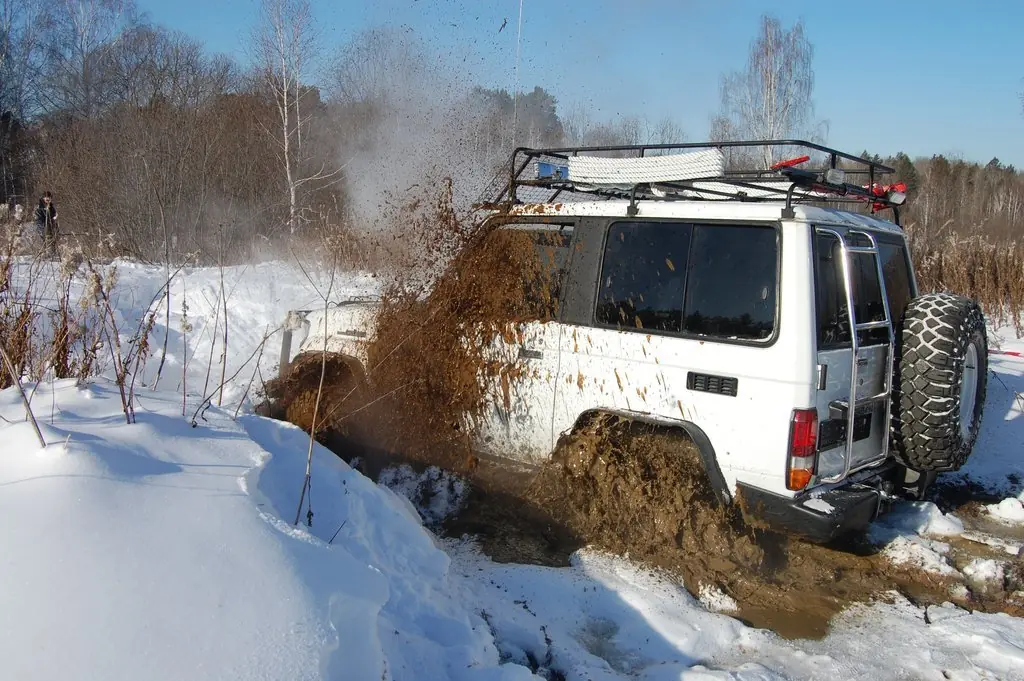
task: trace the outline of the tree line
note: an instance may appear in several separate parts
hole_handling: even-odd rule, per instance
[[[23,203],[29,215],[39,193],[51,190],[59,206],[61,234],[88,249],[147,260],[173,261],[198,252],[203,259],[239,259],[301,239],[328,224],[342,229],[357,219],[354,206],[372,207],[384,186],[398,192],[437,172],[487,179],[516,146],[670,143],[684,140],[683,130],[671,117],[654,122],[636,116],[600,122],[583,106],[564,107],[540,86],[514,95],[503,88],[465,87],[459,75],[411,32],[378,27],[360,33],[327,58],[307,0],[261,0],[259,22],[247,44],[247,64],[210,52],[194,38],[146,22],[129,0],[0,0],[0,200]],[[788,28],[765,16],[745,70],[722,76],[722,107],[710,126],[715,139],[825,134],[813,115],[813,52],[800,24]],[[913,192],[904,216],[930,234],[980,232],[1003,239],[1016,239],[1021,230],[1024,181],[1016,170],[995,160],[983,165],[941,157],[912,159],[901,153],[889,159]]]
[[[0,200],[22,204],[27,218],[39,193],[52,190],[59,207],[61,235],[72,235],[88,248],[149,260],[179,259],[189,253],[245,255],[262,246],[291,241],[324,224],[342,224],[349,219],[356,175],[367,177],[367,192],[399,175],[410,185],[425,163],[424,148],[434,154],[461,155],[462,166],[491,167],[516,144],[559,144],[564,134],[553,95],[537,87],[515,100],[518,135],[511,131],[513,98],[505,89],[461,88],[413,34],[385,28],[366,30],[325,61],[308,0],[262,0],[260,21],[247,46],[248,64],[210,53],[190,36],[147,23],[128,0],[0,0]]]

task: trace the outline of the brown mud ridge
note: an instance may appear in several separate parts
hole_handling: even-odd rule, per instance
[[[374,480],[383,466],[401,462],[421,467],[435,465],[465,477],[472,488],[467,506],[441,529],[447,536],[475,535],[486,553],[497,561],[565,566],[572,552],[586,545],[668,571],[696,595],[702,587],[716,587],[736,601],[739,619],[793,638],[824,636],[831,616],[853,603],[888,597],[893,590],[922,605],[951,601],[968,608],[1024,614],[1024,606],[1005,595],[1024,589],[1024,564],[1012,565],[1001,588],[975,594],[952,579],[892,564],[863,540],[830,547],[816,546],[746,526],[736,510],[719,508],[700,467],[694,447],[685,436],[609,419],[597,419],[560,441],[552,460],[533,473],[482,463],[472,452],[466,423],[498,404],[508,410],[524,368],[514,357],[501,357],[488,350],[490,339],[515,337],[518,322],[551,318],[558,304],[551,295],[553,251],[517,232],[480,230],[455,218],[449,191],[428,207],[427,215],[411,215],[400,222],[427,244],[419,259],[429,267],[446,260],[443,273],[430,290],[399,284],[385,293],[364,376],[339,359],[312,353],[300,357],[286,378],[267,384],[271,414],[309,429],[316,410],[317,437],[347,461],[359,456],[364,471]],[[953,561],[958,567],[971,556],[971,547],[953,546]],[[324,392],[316,408],[322,373]]]

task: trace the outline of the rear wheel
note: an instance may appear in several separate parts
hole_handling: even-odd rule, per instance
[[[942,472],[959,470],[970,456],[979,431],[987,386],[987,341],[984,317],[978,303],[963,297],[943,293],[922,296],[912,301],[904,314],[894,404],[893,440],[895,457],[907,467],[918,472]]]

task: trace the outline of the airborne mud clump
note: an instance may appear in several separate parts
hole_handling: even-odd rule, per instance
[[[665,567],[674,567],[681,550],[688,555],[706,553],[707,565],[692,574],[696,583],[707,572],[729,574],[763,563],[764,552],[743,529],[738,515],[720,509],[703,473],[696,448],[684,433],[660,430],[612,416],[595,417],[559,442],[552,460],[540,469],[528,491],[529,497],[558,516],[580,536],[608,550]]]
[[[353,411],[366,404],[366,393],[349,364],[336,355],[313,352],[299,354],[292,362],[285,376],[268,381],[266,388],[268,397],[274,400],[271,415],[288,421],[308,431],[312,428],[315,415],[317,438],[322,442],[330,435],[357,438],[361,421],[350,417]],[[319,407],[317,407],[317,394],[321,387],[321,373],[323,381]]]
[[[553,250],[532,234],[483,226],[470,215],[459,215],[454,203],[450,181],[432,202],[420,197],[399,206],[390,218],[393,230],[389,238],[402,242],[378,309],[374,335],[367,348],[366,374],[356,387],[344,363],[330,359],[317,423],[323,440],[339,432],[359,439],[361,444],[391,452],[400,452],[404,458],[462,473],[473,471],[477,462],[470,448],[469,432],[473,423],[495,404],[509,404],[523,370],[518,358],[502,352],[493,340],[515,338],[522,322],[553,317],[556,306],[549,292],[554,270]],[[310,352],[297,358],[287,377],[268,382],[267,394],[274,402],[274,413],[309,430],[320,376],[320,353]]]

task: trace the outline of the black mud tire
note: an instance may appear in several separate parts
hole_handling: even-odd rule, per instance
[[[893,430],[894,456],[907,468],[921,472],[947,472],[961,469],[971,453],[979,431],[987,387],[987,341],[985,320],[979,305],[971,299],[939,292],[918,297],[908,305],[901,323],[901,342],[896,359]],[[973,407],[963,404],[962,388],[965,376],[965,368],[969,355],[976,359],[976,384]],[[961,426],[961,406],[971,409],[970,424],[966,434]]]

